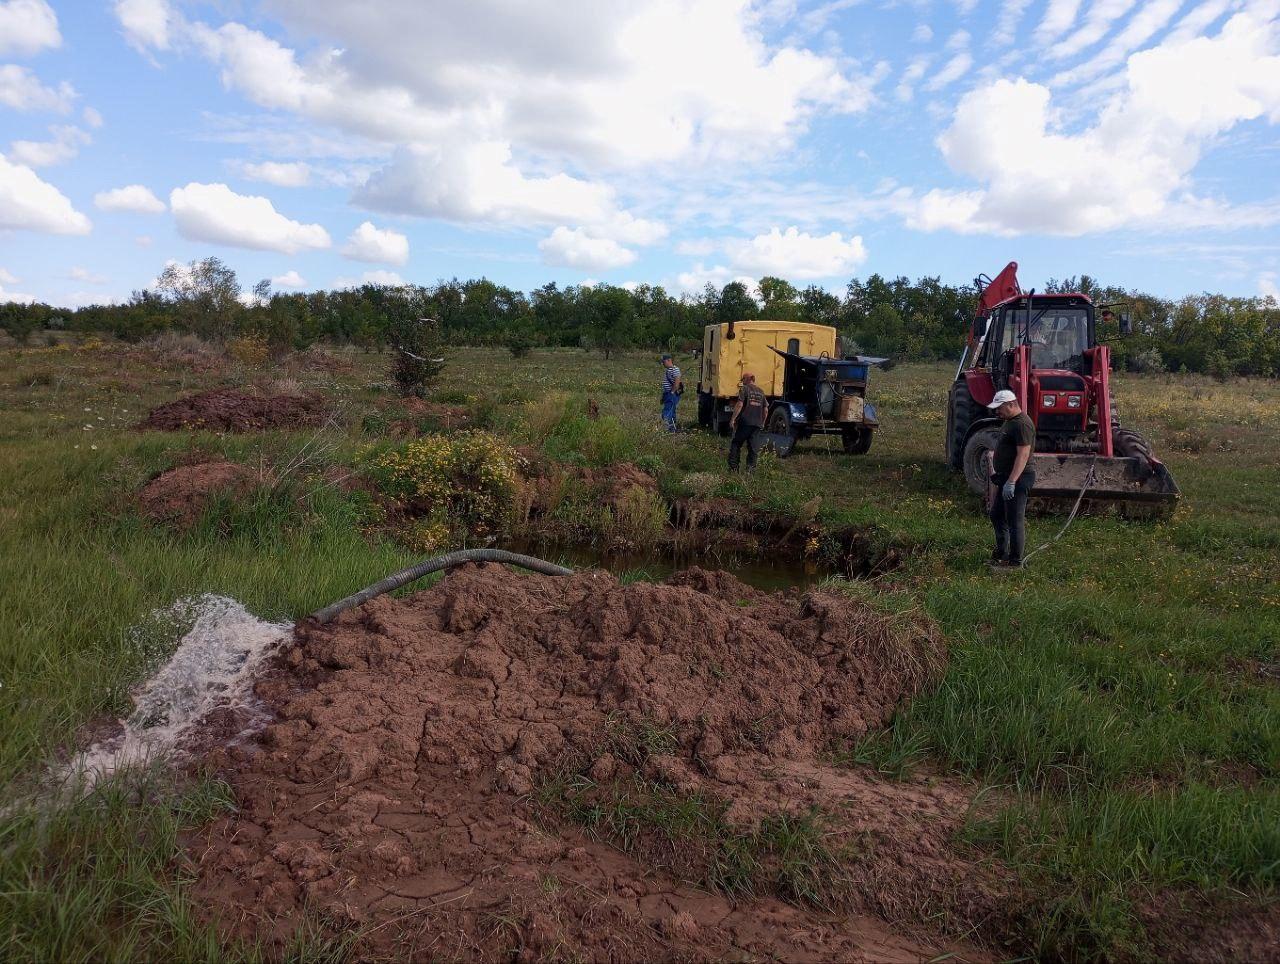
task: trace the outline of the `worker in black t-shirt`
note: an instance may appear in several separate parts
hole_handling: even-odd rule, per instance
[[[988,408],[994,410],[1004,422],[1000,438],[993,453],[992,463],[994,496],[989,512],[995,533],[995,548],[992,555],[992,566],[1000,568],[1021,568],[1025,537],[1025,510],[1028,496],[1035,483],[1035,473],[1027,468],[1036,437],[1035,425],[1023,411],[1015,394],[1007,389],[995,394]]]
[[[741,378],[741,387],[730,418],[730,428],[733,433],[728,456],[728,466],[733,472],[739,469],[741,448],[745,442],[747,448],[747,472],[754,472],[756,466],[758,446],[758,434],[764,424],[767,407],[767,399],[763,392],[756,384],[754,374],[744,373]]]

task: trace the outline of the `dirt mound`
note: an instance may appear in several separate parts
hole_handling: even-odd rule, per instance
[[[224,461],[183,465],[160,474],[147,483],[138,494],[138,510],[146,518],[156,523],[189,530],[198,520],[216,496],[241,494],[253,486],[254,476],[245,466]]]
[[[788,959],[918,959],[955,944],[923,931],[909,935],[871,915],[947,917],[959,927],[998,911],[1001,891],[989,872],[954,854],[950,842],[971,803],[968,791],[940,782],[895,782],[822,762],[832,741],[865,735],[939,672],[945,655],[935,632],[835,594],[765,595],[724,574],[690,570],[664,585],[619,583],[606,573],[586,572],[563,578],[523,576],[490,565],[456,570],[437,586],[404,599],[380,598],[324,627],[303,624],[277,672],[258,683],[256,693],[278,714],[257,743],[214,752],[241,800],[241,809],[192,848],[199,862],[198,902],[240,937],[285,939],[305,906],[336,927],[361,925],[359,956],[480,958],[689,959],[767,956]],[[800,863],[821,877],[812,892],[839,896],[837,905],[796,886],[796,851],[785,835],[828,814],[831,833],[806,838]],[[732,887],[688,864],[686,851],[730,857],[747,875]],[[646,796],[687,815],[689,840],[641,807]]]
[[[658,484],[656,478],[629,461],[598,468],[581,468],[580,477],[583,483],[607,505],[618,506],[628,491],[638,488],[646,492],[658,493]]]
[[[153,409],[139,427],[143,429],[175,430],[194,429],[241,432],[278,428],[315,426],[321,424],[328,413],[328,406],[321,395],[292,395],[258,396],[231,389],[215,389],[176,400]]]

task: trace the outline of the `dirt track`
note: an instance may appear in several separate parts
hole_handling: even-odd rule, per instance
[[[971,802],[971,788],[938,780],[895,781],[823,762],[830,743],[880,727],[902,701],[936,679],[946,654],[929,626],[890,618],[839,594],[765,595],[722,573],[689,570],[664,585],[620,584],[610,575],[591,571],[564,578],[525,576],[487,565],[456,570],[437,586],[402,600],[381,598],[324,626],[300,626],[294,645],[256,691],[277,715],[258,742],[213,751],[213,763],[227,772],[243,807],[191,847],[199,864],[196,903],[240,937],[286,939],[305,909],[336,930],[359,927],[357,956],[625,959],[729,957],[840,960],[915,960],[956,948],[966,957],[984,956],[953,938],[976,922],[996,931],[1009,912],[1008,884],[997,870],[958,853],[952,840]],[[787,876],[766,854],[755,880],[732,898],[685,881],[706,881],[698,844],[639,821],[631,838],[600,832],[628,850],[586,835],[545,788],[557,783],[601,807],[642,787],[675,800],[718,802],[725,825],[751,831],[777,816],[822,820],[826,908],[774,884]]]

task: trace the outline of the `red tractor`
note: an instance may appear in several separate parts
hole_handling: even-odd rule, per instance
[[[1110,349],[1097,341],[1094,304],[1080,293],[1040,294],[1022,291],[1012,262],[995,279],[978,278],[979,300],[948,401],[946,449],[948,465],[963,472],[971,489],[980,495],[986,491],[989,455],[998,441],[1001,423],[987,407],[997,390],[1011,389],[1038,429],[1031,467],[1037,475],[1032,497],[1048,499],[1107,501],[1127,507],[1143,506],[1146,514],[1170,512],[1180,495],[1176,482],[1140,434],[1120,424],[1110,389]]]

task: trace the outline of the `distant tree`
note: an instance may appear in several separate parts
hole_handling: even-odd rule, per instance
[[[389,333],[390,342],[394,352],[392,364],[392,377],[402,395],[424,397],[437,380],[444,366],[440,342],[440,324],[435,318],[410,318],[402,316],[395,319]]]
[[[763,304],[759,311],[759,318],[778,320],[794,320],[799,317],[801,310],[799,291],[790,283],[782,279],[767,275],[759,281],[759,288]]]
[[[759,317],[759,306],[743,282],[736,281],[726,284],[720,291],[716,308],[717,321],[722,322],[733,320],[751,320]]]
[[[218,340],[224,339],[235,332],[238,319],[243,307],[239,301],[241,290],[235,272],[214,256],[184,264],[172,262],[165,267],[154,288],[175,307],[178,324],[202,336]]]
[[[629,292],[624,289],[607,285],[600,285],[591,287],[577,287],[576,293],[583,310],[584,347],[589,347],[603,352],[607,360],[615,352],[625,350],[636,343],[638,333],[635,307]]]

